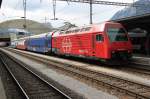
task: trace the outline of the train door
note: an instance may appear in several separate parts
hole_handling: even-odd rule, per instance
[[[46,52],[50,52],[51,50],[51,35],[47,35],[45,39],[45,42]]]
[[[95,45],[96,57],[101,58],[103,58],[104,54],[104,38],[102,34],[98,33],[99,34],[95,34]]]

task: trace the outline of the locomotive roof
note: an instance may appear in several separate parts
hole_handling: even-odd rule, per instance
[[[83,33],[88,33],[92,31],[93,32],[103,32],[104,30],[105,24],[109,24],[109,23],[113,24],[117,24],[119,23],[111,22],[105,22],[101,23],[89,25],[78,27],[72,28],[65,31],[59,31],[59,33],[54,33],[53,37],[57,36],[61,35],[59,36],[64,35],[72,34]]]
[[[36,35],[30,36],[29,37],[29,38],[33,38],[46,37],[48,35],[52,35],[54,33],[52,32],[47,32],[49,33],[44,33]]]
[[[44,33],[36,35],[24,37],[22,38],[12,40],[15,41],[24,40],[30,38],[34,38],[45,37],[49,35],[52,35],[54,33],[52,32],[47,32],[49,33]]]
[[[12,41],[24,40],[30,37],[22,37],[24,38],[15,39]]]

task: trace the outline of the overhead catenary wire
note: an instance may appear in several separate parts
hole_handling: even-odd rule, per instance
[[[115,11],[116,9],[111,10],[109,9],[107,10],[103,11],[105,10],[101,11],[100,12],[102,13],[94,12],[93,11],[92,15],[100,15],[106,13],[108,13],[112,11]],[[69,19],[69,21],[73,21],[78,20],[82,18],[86,18],[90,16],[89,15],[86,15],[82,16]]]
[[[7,17],[5,13],[8,13],[6,12],[2,12],[2,14],[5,18],[3,20],[6,18],[19,17],[21,16],[17,16]],[[18,1],[14,7],[15,10],[18,6],[18,5],[23,1],[19,0]],[[12,15],[16,13],[16,12],[14,10],[9,14]],[[9,24],[8,23],[8,25],[9,25]]]
[[[91,24],[93,23],[93,15],[92,14],[93,13],[93,4],[117,5],[116,6],[129,6],[129,5],[132,5],[132,3],[123,3],[123,2],[98,1],[98,0],[58,0],[58,1],[65,1],[68,2],[69,1],[69,2],[78,2],[78,3],[89,3],[90,6],[90,10],[89,11],[90,14],[89,15],[90,16],[90,21],[89,22]],[[54,7],[53,8],[55,10]],[[55,13],[54,14],[55,15]],[[54,18],[54,19],[56,19]],[[54,1],[54,0],[53,0]],[[55,1],[56,1],[56,0]],[[53,4],[54,4],[54,3]]]
[[[132,5],[134,4],[132,3],[118,2],[105,1],[101,0],[92,0],[92,3],[92,4],[96,4],[107,5],[122,6],[135,6],[136,7],[146,5],[150,5],[149,3],[137,4]],[[83,3],[90,3],[91,1],[89,0],[56,0],[59,1],[65,1],[70,2]]]
[[[18,5],[23,1],[19,0],[18,1],[14,7],[13,9],[15,9],[19,6]],[[10,18],[11,17],[7,17],[5,13],[8,13],[6,12],[1,12],[4,17],[6,18]],[[9,14],[11,15],[15,14],[15,11],[14,10]],[[18,16],[17,15],[17,17],[18,17]]]
[[[97,12],[92,12],[91,15],[95,15],[98,14],[98,15],[106,13],[117,10],[115,9],[111,9],[110,11],[110,7],[108,10],[101,10]],[[86,18],[90,16],[88,15],[83,15],[79,17],[73,17],[68,19],[68,21],[72,21],[81,19],[82,18]],[[64,13],[59,14],[58,12],[58,16],[61,16],[63,14],[64,16]],[[62,19],[66,19],[68,17],[62,17]],[[114,6],[117,7],[119,6]]]

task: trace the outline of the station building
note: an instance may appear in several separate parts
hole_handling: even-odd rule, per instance
[[[0,29],[0,46],[6,46],[10,45],[10,43],[12,40],[24,37],[29,35],[32,34],[28,32],[20,29]]]
[[[22,27],[24,26],[24,19],[15,19],[11,20],[8,20],[0,23],[0,45],[9,45],[12,40],[20,38],[31,35],[35,35],[38,34],[52,31],[53,28],[52,27],[50,23],[48,24],[41,23],[31,20],[26,20],[26,28]]]
[[[123,24],[127,30],[131,39],[131,40],[133,44],[134,52],[139,54],[146,55],[150,55],[150,1],[148,0],[139,0],[137,1],[130,6],[126,7],[123,9],[117,12],[111,19],[113,21],[119,22]]]

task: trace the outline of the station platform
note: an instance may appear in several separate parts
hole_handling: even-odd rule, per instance
[[[0,79],[0,99],[7,99],[6,96],[5,92],[2,81],[1,82],[1,77]]]
[[[132,63],[141,65],[150,66],[150,57],[142,55],[134,55],[132,59]]]
[[[53,70],[46,65],[41,63],[37,63],[36,61],[29,59],[18,54],[7,51],[0,48],[0,50],[1,50],[12,56],[18,60],[19,60],[28,65],[29,66],[30,66],[44,75],[49,78],[61,85],[82,96],[86,99],[119,99],[119,98],[112,94],[110,94],[106,92],[102,91],[90,86],[89,85],[79,81],[78,80],[68,76],[61,73],[59,73],[54,70]],[[33,54],[38,56],[39,57],[45,57],[45,58],[47,57],[48,59],[52,59],[56,61],[56,59],[59,61],[61,61],[65,62],[64,59],[59,59],[53,57],[43,55],[35,53],[28,52],[22,51],[20,52],[23,52]],[[77,64],[76,61],[75,64]],[[72,62],[71,64],[73,64]]]

